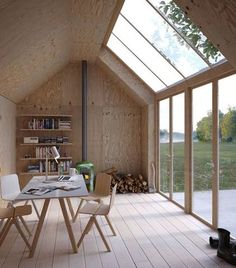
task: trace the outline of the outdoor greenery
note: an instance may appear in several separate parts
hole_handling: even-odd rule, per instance
[[[210,142],[194,142],[193,147],[193,159],[194,187],[194,191],[203,191],[211,189],[212,181],[212,156],[211,154],[212,150]],[[221,142],[219,145],[220,156],[219,165],[219,178],[220,182],[219,185],[221,190],[226,189],[236,189],[236,142]],[[184,143],[174,143],[174,160],[174,179],[173,192],[183,192],[184,190],[183,178],[184,178]],[[160,153],[161,161],[161,190],[164,192],[169,192],[169,164],[168,149],[169,143],[161,143]]]
[[[233,108],[229,108],[227,113],[225,115],[221,112],[219,112],[219,131],[220,139],[223,141],[231,142],[236,139],[236,110],[234,106]],[[212,114],[210,111],[206,116],[201,119],[197,124],[196,132],[196,136],[198,140],[204,142],[208,142],[212,139],[211,135],[212,131]]]
[[[215,48],[211,41],[205,37],[201,31],[198,26],[197,26],[193,23],[191,21],[181,9],[175,4],[174,0],[171,0],[169,3],[161,0],[159,8],[167,17],[179,31],[182,34],[189,39],[189,40],[196,48],[200,50],[207,59],[213,59],[216,63],[218,58],[221,54],[217,48]],[[183,40],[177,37],[181,45],[185,44],[184,43]]]

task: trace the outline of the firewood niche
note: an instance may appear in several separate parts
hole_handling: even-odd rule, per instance
[[[108,174],[112,176],[112,180],[111,184],[112,188],[117,182],[117,193],[140,193],[147,192],[148,190],[148,184],[141,174],[140,174],[137,176],[135,176],[131,174],[120,174],[116,173],[118,172],[116,168],[114,167],[108,169],[103,171],[103,172]]]

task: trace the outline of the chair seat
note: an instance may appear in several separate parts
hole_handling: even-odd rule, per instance
[[[13,217],[14,213],[14,208],[2,208],[1,206],[0,211],[0,219],[3,219]]]
[[[100,195],[95,193],[91,193],[87,196],[81,197],[81,199],[88,201],[99,201],[100,199],[108,197],[110,195]]]
[[[89,203],[86,203],[79,211],[79,213],[85,214],[102,215],[107,215],[109,212],[110,206],[106,204]]]
[[[31,246],[29,243],[29,242],[21,228],[18,222],[18,218],[23,217],[21,216],[29,215],[32,213],[32,209],[30,205],[22,205],[24,206],[12,207],[7,207],[9,208],[1,207],[0,210],[0,219],[5,220],[5,222],[3,226],[0,231],[0,248],[11,227],[14,224],[22,238],[30,250]]]

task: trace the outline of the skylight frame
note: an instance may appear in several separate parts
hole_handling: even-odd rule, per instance
[[[134,30],[140,34],[145,41],[151,45],[164,60],[169,64],[181,75],[184,80],[186,79],[186,77],[169,59],[168,61],[168,58],[164,55],[163,54],[159,49],[158,51],[158,48],[151,43],[150,40],[149,40],[141,33],[142,32],[138,30],[137,27],[136,27],[126,18],[127,17],[123,15],[121,11],[120,13],[120,17],[121,15],[131,26]]]
[[[134,55],[146,68],[156,77],[167,87],[169,86],[157,75],[157,74],[140,59],[129,47],[125,44],[124,43],[120,38],[115,35],[117,34],[112,33],[116,38],[117,39],[118,39],[120,43]]]
[[[109,44],[110,40],[111,42],[113,35],[116,41],[117,40],[119,44],[135,58],[142,66],[147,72],[148,76],[150,75],[154,75],[158,82],[159,80],[159,85],[155,83],[155,86],[151,86],[151,85],[150,81],[147,80],[147,76],[146,75],[142,76],[142,75],[138,73],[140,72],[139,68],[135,70],[130,66],[130,62],[123,59],[123,55],[118,55],[111,49],[112,52],[115,53],[120,60],[124,62],[124,64],[128,66],[131,70],[132,71],[146,84],[150,87],[150,89],[154,91],[154,92],[158,92],[165,89],[166,88],[168,88],[168,85],[165,83],[144,63],[142,61],[138,56],[117,37],[116,37],[114,33],[112,33],[111,37],[108,41]],[[158,90],[157,87],[157,85],[158,86]],[[110,50],[109,46],[108,47]],[[116,50],[115,48],[114,50]]]
[[[110,44],[108,39],[106,45],[134,72],[155,92],[165,90],[172,86],[187,80],[187,79],[207,70],[211,69],[220,64],[226,61],[223,54],[219,52],[219,57],[213,62],[214,58],[208,59],[204,53],[201,46],[198,49],[181,31],[155,4],[152,0],[142,0],[137,7],[137,13],[133,7],[133,1],[127,0],[127,5],[121,9],[119,16],[110,37],[114,36]],[[142,18],[143,14],[147,15],[142,25]],[[208,38],[202,34],[203,41]],[[127,39],[125,34],[127,26]],[[165,87],[161,88],[160,83]],[[156,82],[159,86],[154,86]],[[144,75],[141,74],[143,70]]]

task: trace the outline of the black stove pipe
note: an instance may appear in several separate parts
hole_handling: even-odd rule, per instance
[[[82,64],[82,161],[87,161],[87,61],[84,61],[83,59]]]

